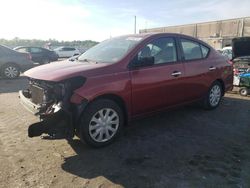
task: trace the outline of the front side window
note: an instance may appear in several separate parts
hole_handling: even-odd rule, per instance
[[[183,51],[185,60],[192,60],[199,59],[203,58],[203,57],[200,45],[199,43],[189,40],[185,39],[181,39],[181,44]]]
[[[154,58],[154,64],[160,64],[165,63],[176,62],[177,61],[177,57],[175,41],[173,38],[159,38],[149,43],[137,54],[138,60],[145,58],[155,57]]]

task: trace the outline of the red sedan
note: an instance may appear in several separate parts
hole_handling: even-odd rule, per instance
[[[201,100],[203,105],[206,109],[214,109],[218,107],[225,92],[232,89],[233,75],[232,63],[226,59],[206,43],[188,36],[177,34],[160,33],[162,34],[144,34],[123,36],[103,41],[83,54],[74,62],[53,63],[36,67],[24,73],[31,80],[28,89],[19,92],[22,104],[29,110],[40,117],[42,121],[29,126],[29,137],[37,136],[46,133],[55,138],[60,137],[66,137],[71,138],[75,135],[79,136],[81,140],[95,147],[100,147],[109,144],[118,136],[124,126],[133,118],[146,115],[177,106]],[[61,123],[64,118],[67,123]]]

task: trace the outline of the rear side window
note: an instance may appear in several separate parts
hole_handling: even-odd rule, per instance
[[[61,50],[66,51],[73,51],[77,49],[73,48],[66,47]]]
[[[41,53],[42,51],[42,49],[38,48],[30,48],[30,52],[33,53]]]
[[[200,45],[201,47],[203,58],[206,58],[207,57],[209,52],[209,48],[206,47],[202,45]]]
[[[201,48],[199,43],[189,40],[185,39],[181,39],[181,44],[183,51],[185,60],[192,60],[199,59],[203,58],[203,56]]]

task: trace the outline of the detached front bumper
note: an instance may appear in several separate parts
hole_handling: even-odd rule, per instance
[[[38,87],[33,87],[32,89],[19,91],[20,102],[24,107],[26,109],[34,115],[39,116],[40,122],[33,123],[29,126],[28,133],[29,137],[33,137],[42,135],[44,133],[54,138],[73,138],[73,137],[78,129],[78,125],[80,117],[88,102],[89,101],[85,100],[80,104],[74,104],[66,101],[56,101],[47,103],[43,102],[44,91]],[[36,94],[33,97],[32,94]]]
[[[41,106],[33,103],[30,99],[25,97],[25,95],[24,95],[22,90],[19,91],[19,96],[21,104],[30,112],[35,115],[38,115],[41,109]]]
[[[55,105],[52,105],[50,109],[54,109],[45,113],[45,112],[47,108],[41,105],[33,103],[30,96],[28,95],[27,95],[25,90],[23,91],[19,91],[19,96],[21,104],[23,105],[25,109],[26,109],[33,114],[40,117],[41,122],[37,122],[30,125],[28,129],[28,136],[31,137],[39,136],[43,134],[47,134],[52,138],[71,138],[73,137],[75,133],[74,131],[75,129],[73,125],[72,113],[71,113],[65,109],[59,107]]]

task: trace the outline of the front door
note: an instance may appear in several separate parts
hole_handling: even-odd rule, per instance
[[[174,38],[165,37],[156,39],[146,45],[140,50],[136,56],[133,61],[134,67],[133,64],[130,73],[132,85],[132,95],[133,115],[138,115],[160,110],[160,109],[177,104],[182,100],[184,94],[182,90],[182,81],[185,75],[184,71],[184,67],[182,63],[178,61],[178,57],[176,47],[176,43]],[[145,60],[152,58],[152,56],[154,60],[153,64],[145,63]]]

